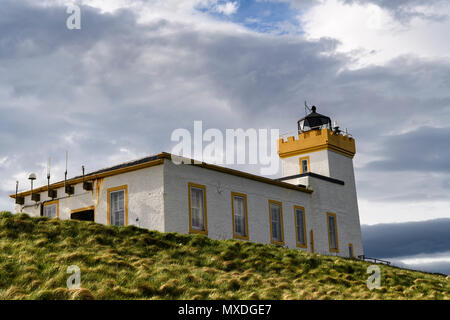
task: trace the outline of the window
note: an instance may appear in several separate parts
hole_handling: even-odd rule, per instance
[[[308,155],[307,157],[299,158],[300,166],[300,173],[305,173],[310,171],[309,165],[310,161],[310,159]]]
[[[232,201],[232,205],[233,237],[235,238],[247,240],[249,239],[248,232],[248,226],[247,203],[247,195],[233,192],[231,193]]]
[[[269,199],[270,226],[271,236],[271,242],[275,244],[284,244],[283,225],[282,210],[282,206],[281,202],[274,201]]]
[[[44,203],[43,212],[44,217],[55,218],[59,217],[59,201],[57,200],[53,201],[52,201]]]
[[[127,185],[117,187],[108,189],[108,210],[107,214],[108,224],[116,226],[124,226],[128,225],[128,198]]]
[[[295,221],[296,233],[296,243],[297,247],[306,248],[307,248],[306,229],[306,224],[305,211],[303,207],[298,206],[294,206]]]
[[[205,186],[192,183],[188,183],[189,205],[189,232],[196,233],[200,233],[207,234],[207,223],[206,200],[206,188]]]
[[[338,240],[337,227],[336,215],[332,213],[327,213],[327,225],[328,229],[329,245],[330,252],[339,252]]]
[[[349,248],[348,246],[349,252],[349,257],[352,258],[354,257],[353,246],[353,244],[351,243],[349,243]]]

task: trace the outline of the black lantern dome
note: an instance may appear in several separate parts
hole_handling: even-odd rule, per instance
[[[305,117],[299,120],[298,123],[298,132],[299,134],[303,132],[312,130],[317,129],[331,129],[332,127],[331,122],[331,118],[327,116],[325,116],[316,112],[316,107],[312,105],[311,110],[312,112]]]

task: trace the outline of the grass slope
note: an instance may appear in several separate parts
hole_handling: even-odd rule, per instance
[[[169,233],[160,233],[132,227],[113,227],[87,222],[41,218],[31,218],[26,215],[13,215],[5,212],[0,214],[0,299],[316,299],[450,299],[450,277],[429,274],[382,266],[382,288],[370,291],[366,285],[368,263],[355,260],[311,254],[296,250],[232,240],[212,240],[204,236]],[[72,264],[81,268],[81,290],[67,290],[66,283],[68,278],[67,269]]]

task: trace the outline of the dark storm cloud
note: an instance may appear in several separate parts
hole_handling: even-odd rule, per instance
[[[417,171],[430,173],[450,173],[450,127],[440,128],[436,128],[424,126],[408,133],[392,136],[388,136],[381,140],[381,152],[388,159],[369,162],[365,168],[380,171]]]
[[[384,66],[368,67],[357,70],[341,72],[327,92],[327,105],[333,105],[339,112],[339,116],[346,115],[341,124],[348,125],[356,139],[358,153],[355,159],[358,194],[362,199],[393,202],[449,200],[450,196],[448,189],[450,150],[449,146],[450,120],[450,94],[447,89],[450,85],[450,64],[444,60],[424,60],[406,56],[393,60]],[[371,159],[359,165],[361,157]]]
[[[54,6],[42,7],[34,5],[30,2],[4,0],[2,4],[0,27],[1,32],[0,53],[0,59],[19,59],[52,53],[61,48],[79,52],[88,50],[98,39],[114,33],[119,30],[123,32],[124,27],[135,28],[135,16],[130,11],[120,10],[115,15],[107,14],[100,14],[100,10],[87,6],[83,6],[82,16],[83,28],[75,32],[66,28],[66,20],[69,16],[66,12],[66,6]]]
[[[450,262],[438,260],[444,258],[448,260],[450,253],[450,219],[437,219],[425,221],[387,224],[379,224],[370,226],[362,225],[362,234],[364,250],[364,254],[368,257],[386,259],[394,265],[399,267],[435,273],[450,274]]]
[[[204,63],[206,70],[213,70],[209,75],[209,79],[213,81],[217,96],[230,100],[231,104],[239,107],[241,112],[256,115],[261,112],[269,111],[286,107],[298,107],[302,100],[291,101],[304,93],[302,85],[308,86],[307,81],[317,82],[337,73],[338,69],[345,63],[343,57],[328,58],[318,54],[322,52],[329,52],[335,49],[337,42],[330,39],[324,39],[319,42],[292,41],[288,42],[284,39],[273,39],[269,41],[265,39],[256,39],[252,36],[237,37],[233,36],[216,37],[210,34],[211,38],[206,45],[199,46],[203,50],[202,55],[205,59]]]
[[[362,225],[362,235],[365,255],[370,257],[385,258],[412,256],[420,254],[429,254],[450,251],[450,219],[436,219],[427,221],[388,224],[366,225]]]

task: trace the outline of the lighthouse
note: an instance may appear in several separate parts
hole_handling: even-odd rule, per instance
[[[311,221],[309,233],[311,248],[328,248],[328,254],[333,253],[354,257],[363,253],[359,215],[353,161],[356,152],[355,139],[346,132],[342,132],[336,123],[333,127],[331,118],[317,112],[317,108],[313,106],[310,113],[297,122],[298,131],[297,135],[279,139],[278,144],[278,153],[282,163],[282,177],[278,180],[301,186],[305,186],[312,190],[311,199]],[[324,241],[328,238],[328,243],[317,244],[317,241]],[[321,190],[315,193],[314,190]]]

